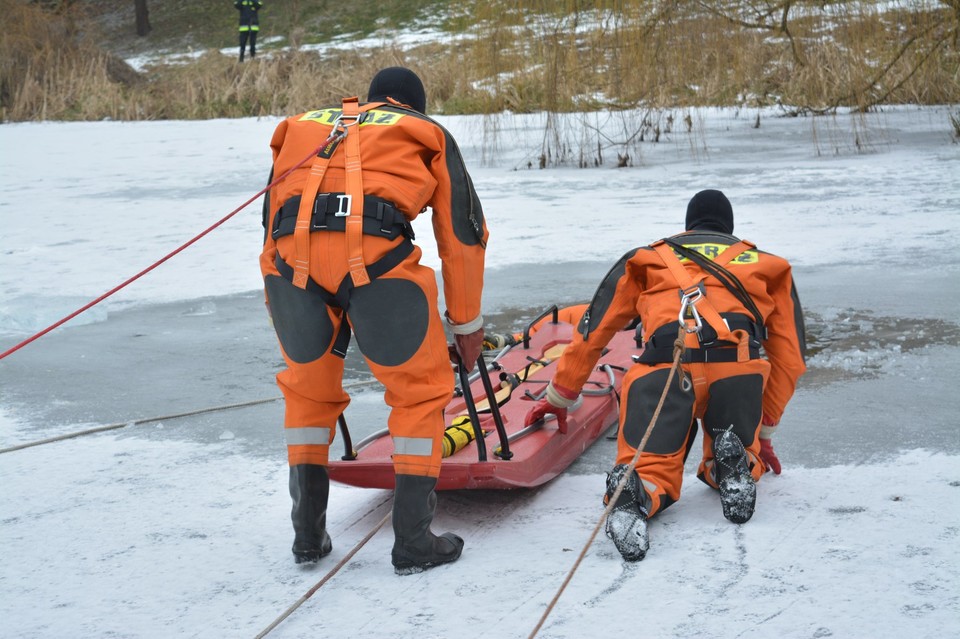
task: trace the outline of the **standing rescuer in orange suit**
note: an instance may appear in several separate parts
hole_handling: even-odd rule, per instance
[[[351,331],[374,376],[386,387],[385,400],[391,408],[388,424],[395,447],[396,486],[393,508],[394,545],[391,560],[399,575],[459,559],[464,541],[450,532],[437,536],[429,530],[436,506],[435,484],[440,470],[444,424],[443,409],[452,397],[454,384],[434,270],[420,264],[421,250],[413,244],[412,221],[429,206],[442,265],[447,324],[454,335],[456,351],[469,367],[480,355],[483,333],[480,309],[487,232],[481,206],[454,139],[443,127],[424,115],[426,99],[422,83],[414,71],[396,66],[379,71],[372,80],[366,104],[347,97],[341,105],[296,115],[280,123],[272,137],[273,176],[281,176],[320,148],[319,154],[297,168],[270,191],[264,205],[265,241],[260,261],[268,305],[287,368],[276,376],[284,397],[294,535],[293,553],[297,563],[317,561],[332,550],[325,523],[330,481],[326,468],[337,421],[350,401],[342,387],[343,359]]]
[[[735,523],[746,523],[755,511],[756,482],[766,470],[781,471],[770,440],[804,369],[805,338],[801,307],[788,262],[733,236],[733,209],[722,191],[704,190],[692,197],[687,209],[686,232],[628,252],[617,262],[597,289],[580,332],[563,354],[546,395],[527,415],[528,425],[552,412],[562,422],[610,338],[635,316],[641,318],[643,352],[624,378],[616,464],[607,478],[606,504],[626,474],[627,482],[606,522],[606,532],[626,561],[642,560],[649,546],[646,520],[679,499],[684,463],[695,438],[698,418],[703,424],[703,456],[697,477],[719,491],[724,517]],[[661,396],[672,363],[681,319],[686,327],[682,374],[670,384],[664,406],[633,472],[627,473]]]

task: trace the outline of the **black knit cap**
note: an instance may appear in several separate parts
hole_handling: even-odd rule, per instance
[[[734,224],[732,207],[726,196],[720,190],[703,190],[694,195],[688,205],[686,215],[686,230],[711,230],[729,234],[733,233]]]
[[[378,71],[371,81],[368,92],[368,102],[386,102],[389,96],[398,102],[408,105],[420,113],[425,113],[426,105],[426,97],[423,85],[419,77],[412,70],[402,67],[390,67]]]

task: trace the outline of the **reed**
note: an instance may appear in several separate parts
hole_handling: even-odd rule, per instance
[[[139,74],[98,44],[117,44],[77,9],[86,3],[39,3],[22,0],[0,0],[9,27],[0,34],[0,113],[4,121],[242,117],[296,113],[363,92],[376,69],[399,63],[417,70],[427,86],[432,114],[485,114],[492,125],[502,113],[548,112],[541,164],[565,163],[588,166],[601,162],[631,163],[639,143],[654,142],[672,131],[696,136],[695,106],[732,106],[747,109],[778,105],[785,114],[830,114],[844,110],[867,111],[883,104],[960,104],[960,2],[921,0],[753,0],[474,0],[466,4],[434,0],[429,10],[446,35],[426,44],[405,47],[390,39],[368,48],[334,49],[322,54],[302,44],[321,31],[309,22],[308,3],[295,1],[274,17],[286,35],[278,42],[262,44],[259,58],[240,64],[214,46],[193,61],[156,65]],[[380,24],[402,25],[418,15],[413,0],[386,0],[378,4],[386,17],[378,20],[357,9],[340,7],[336,25],[325,15],[324,29],[332,33],[338,23],[368,34]],[[166,12],[191,6],[190,24],[217,25],[219,47],[233,40],[233,13],[205,3],[154,3],[162,29],[171,30]],[[601,139],[589,114],[600,110],[617,120],[618,140]]]

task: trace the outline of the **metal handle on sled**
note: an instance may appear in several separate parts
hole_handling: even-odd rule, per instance
[[[452,352],[456,354],[458,373],[467,409],[474,431],[478,452],[478,460],[482,462],[487,461],[486,446],[468,375],[458,351],[453,347]],[[508,460],[513,456],[509,449],[509,442],[486,365],[481,354],[477,362],[479,373],[488,401],[501,444],[498,455],[501,459]]]
[[[552,313],[552,323],[557,324],[559,321],[559,316],[558,314],[559,310],[557,305],[553,305],[530,322],[524,330],[522,341],[524,349],[529,349],[530,333],[530,329],[538,322],[547,316],[547,315]]]
[[[508,460],[512,458],[513,454],[509,449],[509,439],[507,435],[497,401],[496,394],[490,379],[482,354],[481,353],[477,363],[480,372],[480,376],[494,420],[494,423],[501,441],[501,445],[496,453],[502,460]]]
[[[458,375],[460,379],[462,393],[465,400],[468,413],[474,432],[478,453],[478,458],[480,462],[487,461],[486,446],[483,433],[479,423],[479,418],[470,385],[469,376],[463,364],[462,358],[456,348],[451,348],[451,352],[456,355]],[[485,365],[481,365],[481,370],[486,370]]]

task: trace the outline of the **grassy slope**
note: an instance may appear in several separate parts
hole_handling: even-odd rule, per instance
[[[136,36],[133,2],[113,0],[82,0],[83,14],[92,20],[97,35],[107,49],[120,55],[131,55],[157,51],[180,51],[195,48],[223,48],[235,44],[237,36],[237,13],[231,0],[148,0],[149,15],[152,31],[145,37]],[[322,42],[347,33],[366,35],[380,28],[396,28],[422,17],[437,16],[438,26],[451,0],[382,0],[376,3],[352,3],[339,0],[265,0],[260,16],[261,39],[281,37],[288,42],[292,34],[303,43]]]
[[[431,88],[432,113],[521,112],[724,104],[789,104],[801,112],[831,112],[837,108],[868,108],[881,103],[954,104],[958,90],[956,38],[960,26],[939,4],[935,10],[907,9],[914,0],[899,0],[879,15],[870,8],[882,0],[865,3],[847,0],[832,11],[800,12],[789,21],[791,39],[782,37],[780,22],[745,27],[731,17],[693,11],[681,0],[661,4],[642,0],[616,0],[624,10],[613,14],[593,9],[613,6],[609,0],[457,2],[450,0],[389,0],[363,5],[335,0],[266,0],[261,16],[260,51],[284,48],[283,54],[259,56],[255,64],[236,64],[237,17],[232,0],[148,0],[152,30],[145,38],[135,35],[134,3],[129,0],[0,0],[13,25],[0,53],[0,114],[3,120],[66,119],[183,119],[294,112],[310,108],[318,100],[356,91],[380,65],[402,64],[418,71]],[[412,31],[422,27],[473,36],[465,42],[453,37],[410,45],[378,37],[373,47],[349,46],[319,53],[295,46],[331,41],[352,42],[379,30]],[[137,75],[118,58],[189,51],[208,52],[189,64],[158,64]],[[635,13],[669,5],[670,10],[642,20]],[[60,16],[41,13],[38,7],[60,7]],[[316,78],[325,78],[320,96]]]

